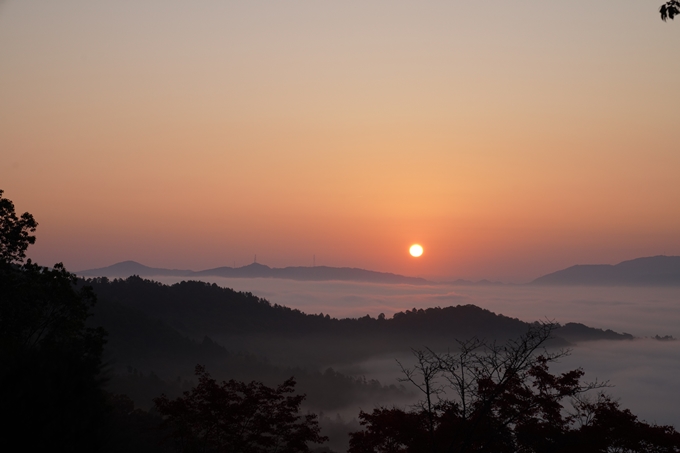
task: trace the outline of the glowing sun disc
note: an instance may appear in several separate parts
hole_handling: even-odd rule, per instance
[[[410,255],[414,257],[418,257],[422,255],[423,253],[423,247],[418,244],[415,244],[410,247],[409,251]]]

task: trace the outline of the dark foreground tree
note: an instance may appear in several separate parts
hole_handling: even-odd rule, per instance
[[[659,12],[663,21],[667,21],[667,19],[673,19],[680,14],[680,1],[676,0],[670,0],[661,6]]]
[[[50,269],[24,260],[27,247],[35,241],[34,232],[37,224],[30,214],[16,215],[13,203],[3,197],[0,190],[0,406],[3,422],[0,426],[0,434],[5,444],[12,445],[23,451],[95,451],[102,447],[102,432],[107,411],[100,378],[101,356],[105,333],[100,329],[86,328],[85,323],[95,298],[90,289],[77,287],[77,278],[58,264]]]
[[[167,433],[160,428],[162,420],[159,414],[154,411],[147,411],[137,408],[131,398],[125,395],[111,395],[107,398],[111,409],[108,424],[108,432],[104,453],[169,453],[173,451],[172,446],[162,441]]]
[[[424,400],[409,411],[396,408],[379,408],[370,413],[361,412],[360,419],[365,430],[350,434],[350,453],[494,452],[498,453],[531,452],[680,452],[680,434],[672,427],[647,424],[600,392],[594,400],[589,399],[587,392],[605,387],[606,383],[582,383],[583,371],[578,369],[557,375],[550,373],[549,364],[564,356],[568,351],[547,352],[543,347],[556,325],[550,323],[534,324],[526,335],[504,345],[488,344],[476,339],[459,342],[457,352],[440,354],[430,350],[415,351],[416,365],[411,368],[402,367],[406,381],[411,382],[422,392]]]
[[[165,419],[164,423],[176,443],[177,450],[182,452],[279,453],[300,453],[309,451],[308,443],[322,443],[329,439],[321,435],[315,414],[299,415],[300,407],[305,395],[293,395],[295,383],[292,377],[274,389],[257,382],[245,383],[232,380],[219,384],[200,366],[196,366],[195,372],[199,382],[197,386],[176,400],[170,400],[164,395],[154,400],[156,408]]]
[[[0,260],[4,263],[22,263],[25,257],[25,252],[29,245],[35,243],[35,237],[31,233],[35,232],[38,224],[30,213],[26,212],[19,217],[16,215],[14,205],[10,199],[3,198],[4,191],[0,189]]]

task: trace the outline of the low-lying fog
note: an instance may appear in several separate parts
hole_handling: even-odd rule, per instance
[[[633,341],[619,342],[603,341],[583,343],[572,348],[572,354],[550,368],[558,373],[581,367],[585,372],[584,381],[608,381],[612,387],[604,390],[620,401],[621,405],[647,421],[662,424],[670,424],[680,428],[680,379],[680,341],[672,341],[662,342],[651,339],[641,339]],[[405,365],[413,363],[412,356],[406,353],[399,357],[377,357],[371,360],[350,366],[336,366],[335,369],[343,373],[361,375],[379,380],[385,383],[396,383],[397,378],[401,377],[396,359]]]
[[[553,369],[564,370],[580,367],[586,371],[586,380],[609,380],[614,387],[609,390],[622,404],[647,421],[680,426],[680,341],[658,341],[647,337],[671,335],[680,338],[680,288],[657,288],[485,286],[430,285],[426,286],[369,284],[348,282],[307,282],[271,279],[231,279],[211,277],[204,280],[237,290],[250,292],[273,303],[288,306],[309,313],[322,313],[337,317],[359,317],[368,314],[374,317],[381,313],[389,317],[396,312],[414,308],[471,304],[526,321],[549,319],[562,323],[579,322],[590,326],[634,334],[639,340],[614,342],[602,341],[578,344],[573,349],[571,356],[564,359]],[[400,371],[394,357],[378,357],[369,361],[337,369],[344,372],[375,378],[386,384],[395,383]],[[160,281],[170,284],[183,279],[160,277]]]

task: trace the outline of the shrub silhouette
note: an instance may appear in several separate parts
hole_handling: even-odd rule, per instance
[[[171,401],[164,395],[154,400],[157,411],[165,417],[164,425],[171,431],[177,450],[184,452],[237,452],[260,453],[276,452],[281,453],[300,453],[309,451],[308,443],[321,443],[327,440],[320,432],[315,414],[298,415],[304,395],[291,395],[294,391],[295,382],[292,377],[274,389],[254,381],[248,384],[232,380],[219,384],[206,372],[204,367],[197,365],[195,371],[199,384],[180,398]]]

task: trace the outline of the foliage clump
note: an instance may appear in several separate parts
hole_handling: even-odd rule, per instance
[[[673,20],[676,16],[680,15],[680,1],[676,0],[670,0],[661,6],[659,12],[663,21],[667,21],[669,19]]]
[[[285,453],[303,453],[309,451],[309,443],[322,443],[328,439],[320,434],[316,414],[299,415],[300,407],[305,395],[292,395],[296,383],[292,377],[275,388],[270,388],[259,382],[246,383],[233,380],[224,381],[220,384],[207,373],[204,367],[197,365],[195,371],[199,384],[179,398],[170,401],[164,394],[154,400],[158,412],[165,417],[165,425],[169,429],[179,451],[186,452],[200,451],[266,453],[272,452]]]

